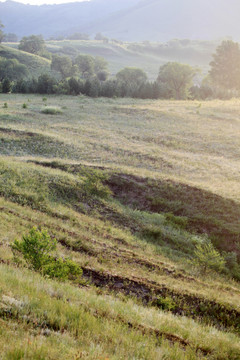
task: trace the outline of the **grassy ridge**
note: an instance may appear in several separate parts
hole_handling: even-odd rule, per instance
[[[208,235],[220,249],[238,251],[239,237],[239,189],[237,185],[238,161],[239,102],[209,102],[201,105],[197,102],[146,101],[103,99],[89,99],[82,97],[49,97],[44,102],[40,96],[3,95],[0,101],[9,103],[7,109],[0,108],[0,152],[2,156],[0,163],[0,301],[0,358],[7,359],[23,358],[30,359],[175,359],[238,359],[240,355],[239,342],[239,304],[240,288],[238,282],[216,273],[202,274],[187,261],[192,258],[195,245]],[[58,241],[58,253],[64,258],[69,257],[83,268],[83,281],[81,285],[55,282],[16,265],[13,260],[10,244],[33,226],[44,228]],[[89,182],[93,169],[97,169],[103,180],[96,190]],[[58,106],[62,112],[53,116],[42,113],[46,103],[50,106]],[[111,191],[101,198],[102,186],[108,186]],[[27,110],[22,108],[23,102],[28,104]],[[18,340],[13,343],[13,334]]]
[[[46,73],[50,74],[51,72],[51,61],[39,56],[35,55],[15,49],[9,46],[1,45],[0,46],[0,56],[5,58],[8,59],[15,59],[26,66],[27,66],[29,72],[29,76],[37,78],[40,75]]]

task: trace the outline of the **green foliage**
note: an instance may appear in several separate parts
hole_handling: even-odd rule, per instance
[[[4,34],[3,39],[4,42],[17,42],[18,40],[18,38],[16,34],[12,33],[6,33],[8,34]]]
[[[86,79],[90,77],[94,74],[94,59],[92,56],[88,55],[78,55],[75,60],[75,66],[76,64],[81,75],[84,79]]]
[[[39,36],[34,35],[30,35],[32,36],[24,37],[22,38],[19,44],[18,48],[23,51],[28,52],[32,54],[40,55],[44,53],[46,50],[45,43],[43,38],[40,34]]]
[[[214,247],[210,241],[206,240],[204,242],[197,244],[194,253],[195,258],[192,262],[199,266],[202,272],[205,273],[209,270],[213,270],[218,271],[220,272],[224,270],[226,262],[224,258],[221,255]]]
[[[0,44],[2,42],[4,38],[4,34],[2,30],[3,27],[4,29],[4,26],[1,22],[0,20]]]
[[[8,78],[4,79],[4,80],[2,84],[2,91],[3,93],[7,93],[11,92],[12,86],[12,85],[9,79]]]
[[[209,73],[210,77],[214,84],[221,86],[227,89],[240,89],[240,49],[239,44],[234,42],[230,40],[227,40],[222,42],[220,46],[216,50],[216,51],[213,55],[213,60],[210,64],[211,68]]]
[[[91,169],[84,169],[83,171],[85,178],[83,181],[83,189],[85,193],[87,196],[91,195],[102,198],[106,198],[105,199],[110,197],[112,193],[108,186],[104,185],[103,182],[107,180],[107,178],[106,174],[105,174],[99,170]]]
[[[23,103],[22,108],[25,109],[29,106],[25,103]]]
[[[169,62],[164,65],[160,67],[158,78],[158,82],[163,86],[167,89],[165,90],[169,92],[169,96],[174,98],[178,100],[187,98],[189,90],[192,85],[192,81],[194,76],[197,72],[191,66],[174,62]]]
[[[163,310],[172,311],[176,308],[177,305],[176,304],[172,298],[170,297],[158,297],[157,302],[157,306]]]
[[[74,75],[73,71],[74,71],[71,58],[65,55],[63,56],[55,55],[54,54],[52,58],[51,69],[54,70],[55,70],[61,73],[62,77],[63,78],[65,78]]]
[[[44,275],[49,277],[52,278],[56,278],[60,279],[64,281],[68,279],[72,279],[73,280],[81,276],[82,275],[82,271],[80,267],[70,259],[62,260],[64,259],[60,258],[55,259],[51,258],[43,267],[42,271]]]
[[[37,92],[41,94],[50,94],[54,93],[54,85],[56,84],[56,80],[49,75],[47,74],[43,74],[41,75],[40,75],[37,82],[36,91]]]
[[[41,272],[44,275],[51,278],[57,278],[62,280],[73,279],[77,279],[82,275],[82,271],[80,267],[70,259],[63,260],[62,258],[58,258],[51,254],[56,251],[56,247],[57,243],[56,239],[52,239],[46,230],[41,231],[34,227],[30,231],[28,235],[23,235],[21,241],[15,240],[12,246],[12,250],[16,261],[20,262],[19,255],[21,255],[26,262],[29,267],[35,271]]]
[[[44,108],[44,110],[43,108],[41,112],[45,114],[53,115],[62,114],[62,110],[61,112],[60,108],[56,107],[48,107],[50,106]]]
[[[28,72],[27,67],[24,65],[19,63],[19,61],[15,59],[6,59],[2,57],[0,57],[0,81],[2,81],[4,79],[8,78],[10,81],[15,80],[15,81],[23,77],[27,76]]]
[[[5,102],[3,106],[4,109],[8,108],[8,104]]]
[[[14,255],[21,254],[26,262],[33,270],[38,271],[42,270],[49,262],[49,256],[52,252],[56,250],[56,243],[57,245],[56,239],[52,239],[46,230],[41,231],[36,228],[32,228],[28,234],[22,236],[22,241],[15,240],[12,246],[12,248]]]
[[[133,86],[139,86],[147,81],[147,76],[145,72],[141,69],[132,67],[126,67],[117,73],[116,76],[119,81],[125,84],[127,84]]]

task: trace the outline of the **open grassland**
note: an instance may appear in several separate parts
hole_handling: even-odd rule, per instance
[[[0,275],[0,358],[5,359],[170,359],[229,359],[238,360],[240,356],[239,338],[240,324],[240,285],[227,274],[202,273],[190,263],[195,245],[208,236],[220,251],[234,251],[239,254],[240,214],[239,160],[240,138],[240,101],[185,102],[120,99],[91,99],[83,97],[68,97],[17,95],[1,95],[0,114]],[[44,228],[58,241],[58,253],[64,258],[69,257],[83,268],[83,278],[78,282],[63,283],[47,279],[15,263],[10,246],[13,241],[29,231],[34,226]],[[98,169],[104,182],[97,188],[91,187],[92,169]],[[54,108],[53,115],[42,112],[46,108]],[[2,108],[5,102],[9,108]]]

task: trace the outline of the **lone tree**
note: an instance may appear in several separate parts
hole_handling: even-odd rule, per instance
[[[92,56],[88,55],[78,55],[75,60],[75,64],[78,67],[79,71],[84,79],[90,78],[94,73],[94,59]]]
[[[219,86],[229,90],[234,90],[240,88],[240,49],[239,44],[234,42],[230,40],[227,40],[222,42],[220,46],[216,50],[216,51],[213,55],[213,60],[210,64],[211,68],[209,72],[209,76],[213,83]]]
[[[19,50],[20,50],[34,54],[40,55],[46,51],[45,43],[43,38],[40,34],[39,36],[34,35],[30,35],[32,36],[24,37],[22,38],[19,45]]]
[[[116,74],[117,80],[127,85],[135,87],[138,87],[147,81],[147,76],[145,72],[141,69],[133,67],[127,67],[123,69]]]
[[[191,66],[174,62],[169,62],[164,65],[160,67],[159,74],[157,80],[158,83],[165,88],[166,93],[169,93],[169,96],[174,98],[178,100],[187,98],[189,90],[192,85],[193,79],[197,71],[191,67]]]
[[[52,59],[51,68],[52,69],[57,71],[61,73],[62,77],[65,78],[70,76],[73,75],[72,62],[71,58],[65,55],[64,56],[54,55]]]
[[[0,20],[0,44],[2,42],[4,38],[4,34],[2,30],[3,27],[4,29],[4,26],[1,22]]]

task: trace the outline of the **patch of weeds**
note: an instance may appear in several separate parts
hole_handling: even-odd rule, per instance
[[[157,301],[156,302],[157,306],[163,310],[172,311],[176,309],[177,305],[171,297],[158,297]]]
[[[187,217],[179,216],[175,216],[174,214],[170,213],[166,213],[165,216],[167,221],[168,221],[174,225],[175,225],[180,228],[185,229],[187,228],[188,223],[188,219]]]
[[[3,108],[6,108],[4,109],[8,108],[8,104],[5,102],[3,106]]]
[[[41,113],[52,115],[62,114],[62,112],[60,108],[56,107],[45,107],[45,108],[41,110]]]
[[[25,103],[23,103],[22,108],[24,109],[28,108],[28,105]]]
[[[83,169],[83,173],[85,178],[83,181],[83,189],[86,195],[89,196],[94,196],[105,199],[109,198],[112,194],[112,193],[108,186],[103,184],[108,178],[108,176],[101,171],[96,169]]]
[[[65,280],[69,279],[76,280],[82,275],[82,269],[75,263],[69,259],[64,259],[60,258],[53,254],[56,250],[57,243],[56,239],[52,239],[46,230],[39,230],[34,227],[30,231],[27,235],[23,235],[21,240],[15,240],[12,246],[12,250],[14,255],[14,260],[18,263],[22,263],[22,258],[28,266],[30,268],[41,273],[45,276],[52,278],[57,278],[61,280]]]

